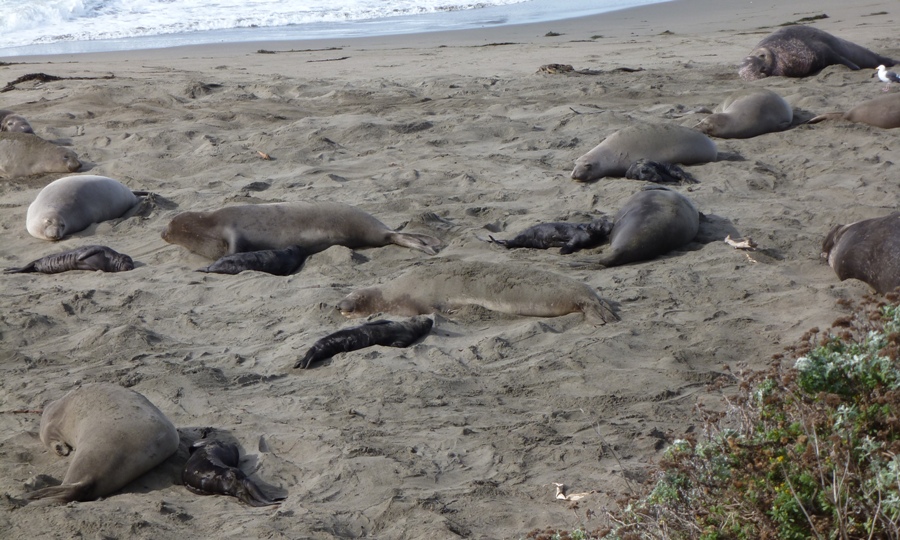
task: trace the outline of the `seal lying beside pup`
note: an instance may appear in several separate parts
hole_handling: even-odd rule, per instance
[[[884,294],[893,290],[900,285],[900,212],[895,212],[887,216],[859,221],[845,225],[838,225],[832,228],[824,240],[821,254],[842,281],[852,278],[864,281],[879,293]]]

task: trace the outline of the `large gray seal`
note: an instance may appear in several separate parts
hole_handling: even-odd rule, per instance
[[[27,120],[22,116],[8,110],[0,110],[0,132],[16,132],[34,134],[33,128]]]
[[[714,113],[699,122],[694,128],[707,135],[722,138],[750,138],[767,133],[785,130],[789,127],[793,119],[793,111],[790,105],[778,94],[772,90],[760,88],[749,88],[737,91],[726,98],[724,102],[715,109]]]
[[[160,464],[178,449],[179,436],[174,426],[156,406],[139,393],[114,384],[104,383],[92,383],[73,390],[44,408],[40,426],[40,440],[60,456],[72,456],[62,484],[33,491],[27,496],[31,499],[48,498],[63,502],[92,500],[116,492],[127,484]]]
[[[813,124],[832,119],[843,119],[851,122],[862,123],[881,128],[890,129],[900,127],[900,94],[894,93],[873,98],[862,103],[845,112],[835,112],[822,114],[810,119],[807,123]]]
[[[31,133],[9,132],[0,132],[0,177],[9,178],[21,177],[36,174],[74,172],[80,169],[82,165],[74,151],[58,146]]]
[[[120,182],[107,177],[92,175],[78,175],[65,177],[55,180],[43,188],[28,209],[26,216],[26,228],[33,237],[54,241],[60,240],[66,236],[83,230],[92,224],[121,217],[140,201],[132,190]]]
[[[292,202],[232,206],[209,212],[186,212],[176,215],[162,233],[162,238],[167,242],[181,245],[191,251],[211,259],[242,252],[277,249],[298,246],[310,255],[337,244],[350,248],[378,247],[395,244],[434,255],[441,242],[436,238],[422,234],[396,232],[370,214],[346,204],[329,202]]]
[[[864,281],[881,294],[888,293],[900,285],[900,212],[894,212],[887,216],[864,220],[845,225],[837,225],[830,230],[823,243],[821,256],[826,259],[841,281],[852,278]]]
[[[853,70],[864,68],[875,68],[879,65],[893,66],[896,62],[890,58],[882,56],[859,45],[837,37],[814,27],[802,25],[794,25],[781,28],[761,40],[743,61],[738,72],[743,79],[754,80],[770,76],[803,77],[813,74],[830,65],[841,64]]]
[[[381,312],[407,316],[451,311],[465,305],[477,305],[491,310],[518,315],[541,317],[553,317],[575,312],[583,312],[587,321],[595,326],[619,319],[606,301],[600,297],[596,290],[587,284],[562,275],[510,263],[503,264],[452,260],[437,260],[418,265],[379,287],[364,288],[351,292],[337,306],[343,315],[351,318],[362,317]]]
[[[639,159],[668,163],[678,163],[687,165],[711,162],[717,160],[717,149],[715,143],[705,135],[693,129],[675,124],[647,124],[626,127],[612,134],[591,150],[577,159],[570,178],[585,182],[597,180],[607,176],[620,177],[625,176],[630,166]]]

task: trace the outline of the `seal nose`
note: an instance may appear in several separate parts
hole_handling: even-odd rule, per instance
[[[344,299],[336,305],[336,309],[338,309],[342,314],[353,313],[354,307],[352,300]]]

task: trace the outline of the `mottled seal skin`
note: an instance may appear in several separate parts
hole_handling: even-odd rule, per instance
[[[340,353],[353,351],[377,345],[402,348],[407,347],[429,333],[433,326],[433,320],[425,315],[402,321],[376,320],[356,327],[341,330],[328,335],[316,341],[303,357],[295,363],[293,367],[305,369],[309,368],[312,364],[326,360]]]
[[[560,254],[570,254],[577,251],[598,246],[606,242],[613,224],[606,218],[600,218],[587,223],[552,222],[534,225],[524,230],[511,239],[497,239],[489,235],[490,241],[509,249],[516,248],[548,249],[552,247],[560,247]]]
[[[770,76],[803,77],[813,74],[830,65],[841,64],[853,70],[864,68],[875,68],[880,64],[892,67],[896,62],[849,41],[837,37],[814,27],[802,25],[782,27],[763,39],[742,62],[738,73],[742,79],[755,80]]]
[[[832,228],[825,238],[822,248],[822,257],[826,259],[841,281],[851,278],[861,280],[868,284],[880,294],[885,294],[900,286],[900,212],[895,212],[887,216],[864,220],[845,225],[838,225]]]
[[[48,274],[52,274],[75,270],[114,272],[131,271],[134,267],[134,262],[130,256],[117,252],[109,247],[97,245],[89,245],[44,257],[31,262],[22,267],[4,269],[4,273],[10,274],[15,273],[30,273],[34,272]]]
[[[14,132],[34,134],[33,128],[27,120],[22,116],[8,110],[0,110],[0,132]]]
[[[43,188],[28,209],[26,216],[26,228],[31,235],[38,238],[57,242],[66,236],[83,230],[92,224],[120,217],[140,201],[132,190],[116,180],[107,177],[92,175],[77,175],[57,179]]]
[[[250,270],[258,271],[283,276],[293,274],[305,262],[309,252],[298,246],[291,246],[285,249],[275,250],[262,250],[237,253],[230,255],[225,255],[209,266],[195,270],[199,272],[229,274],[233,275]]]
[[[832,119],[843,119],[851,122],[862,123],[885,129],[891,129],[900,127],[900,94],[894,93],[893,94],[883,95],[864,102],[845,112],[835,112],[822,114],[810,119],[807,123],[813,124]]]
[[[591,150],[577,159],[570,178],[585,182],[594,181],[607,176],[616,177],[623,177],[631,165],[639,159],[669,163],[678,163],[687,165],[711,162],[717,160],[717,149],[715,143],[705,135],[691,128],[673,124],[631,125],[612,134]]]
[[[240,455],[237,445],[221,441],[201,439],[195,442],[190,449],[191,454],[182,472],[182,482],[189,491],[202,495],[227,495],[236,497],[245,504],[256,507],[280,504],[284,497],[270,498],[250,479],[238,468]]]
[[[767,133],[785,130],[791,125],[793,118],[793,109],[779,94],[771,90],[762,88],[750,88],[737,91],[727,97],[723,103],[715,109],[714,113],[699,122],[694,128],[711,137],[727,138],[751,138]]]
[[[478,305],[490,310],[519,315],[541,317],[553,317],[575,312],[583,312],[587,321],[595,326],[619,319],[606,301],[589,285],[562,275],[507,263],[503,264],[480,262],[441,260],[418,265],[381,286],[361,289],[351,292],[337,306],[343,315],[351,318],[362,317],[381,312],[410,316],[440,312],[449,312],[467,305]]]
[[[181,245],[191,251],[211,259],[218,259],[223,256],[243,252],[285,248],[298,245],[312,255],[336,244],[350,248],[378,247],[395,244],[434,255],[441,242],[436,238],[422,234],[396,232],[368,213],[346,204],[327,202],[291,202],[232,206],[209,212],[186,212],[176,215],[162,233],[162,238],[167,242]]]
[[[678,166],[670,163],[664,163],[652,161],[645,159],[639,159],[630,166],[626,172],[625,177],[629,179],[633,179],[658,183],[672,183],[676,182],[689,183],[699,183],[693,176]]]
[[[40,440],[60,456],[71,455],[71,460],[62,484],[37,490],[28,494],[29,499],[50,499],[60,502],[93,500],[116,492],[127,484],[160,464],[178,450],[179,436],[174,426],[161,411],[142,395],[132,390],[110,383],[93,383],[77,388],[44,408],[40,426]]]
[[[0,177],[13,178],[46,173],[64,173],[78,171],[82,165],[74,151],[56,145],[30,133],[8,132],[0,132]]]

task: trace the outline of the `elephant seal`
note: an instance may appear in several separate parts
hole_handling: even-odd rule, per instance
[[[232,206],[209,212],[186,212],[175,215],[162,234],[162,238],[167,242],[181,245],[191,251],[211,259],[242,252],[285,248],[298,245],[312,255],[336,244],[350,248],[378,247],[394,244],[418,250],[433,255],[441,242],[436,238],[422,234],[396,232],[368,213],[346,204],[329,202],[292,202]]]
[[[303,263],[309,254],[300,246],[291,246],[280,250],[261,250],[237,253],[230,255],[225,255],[209,266],[195,270],[199,272],[229,274],[233,275],[249,270],[264,272],[276,275],[285,276],[294,273]]]
[[[34,134],[33,128],[27,120],[23,116],[16,114],[12,111],[6,110],[0,110],[0,132],[14,132]]]
[[[649,185],[628,199],[616,215],[610,237],[610,248],[598,259],[591,262],[581,261],[574,266],[596,265],[608,267],[621,265],[639,261],[649,260],[685,245],[695,238],[699,230],[699,212],[691,200],[678,192],[662,186]]]
[[[715,161],[717,157],[717,149],[715,143],[705,135],[691,128],[673,124],[664,124],[652,125],[647,124],[626,127],[610,135],[594,148],[576,160],[571,176],[575,180],[585,182],[597,180],[606,176],[623,177],[633,163],[641,158],[652,161],[690,165]]]
[[[352,292],[336,305],[343,315],[349,318],[363,317],[380,312],[409,316],[452,310],[467,305],[478,305],[491,310],[524,316],[553,317],[575,312],[583,312],[587,321],[597,326],[619,319],[606,301],[600,297],[596,290],[587,284],[562,275],[507,263],[501,264],[494,263],[440,260],[417,266],[379,287],[364,288]]]
[[[722,138],[750,138],[767,133],[781,131],[789,127],[793,119],[793,109],[779,94],[771,90],[762,88],[750,88],[736,91],[726,98],[724,102],[715,109],[714,113],[700,121],[694,128],[707,135]]]
[[[835,112],[822,114],[810,119],[807,123],[813,124],[832,119],[843,119],[851,122],[862,123],[885,129],[891,129],[900,127],[900,94],[893,93],[886,95],[882,95],[859,104],[846,112]]]
[[[236,444],[215,440],[200,439],[194,443],[190,449],[191,454],[182,472],[182,482],[189,491],[202,495],[225,495],[234,496],[247,505],[258,507],[279,504],[284,497],[270,498],[238,468],[240,455]]]
[[[507,248],[522,248],[545,249],[553,247],[560,247],[560,254],[570,254],[580,250],[598,246],[607,241],[612,225],[608,219],[600,218],[587,223],[552,222],[534,225],[524,230],[511,239],[499,240],[489,235],[490,241]]]
[[[26,227],[31,236],[52,241],[58,241],[66,236],[83,230],[92,224],[120,217],[139,202],[137,195],[125,185],[111,178],[92,175],[79,175],[59,178],[43,188],[29,207],[26,214]]]
[[[900,212],[894,212],[884,217],[864,220],[845,225],[837,225],[830,230],[823,243],[821,256],[826,259],[841,281],[851,278],[861,280],[868,284],[880,294],[886,294],[900,285]]]
[[[22,267],[5,269],[4,273],[8,274],[17,273],[30,273],[35,272],[47,274],[52,274],[75,270],[81,270],[111,272],[131,271],[134,267],[133,259],[127,255],[119,253],[105,246],[95,245],[90,245],[47,256],[33,261]]]
[[[645,159],[639,159],[630,165],[625,175],[626,178],[653,182],[658,183],[668,182],[699,183],[691,174],[685,171],[680,167],[675,164],[652,161]]]
[[[861,46],[837,37],[814,27],[802,25],[794,25],[781,28],[761,40],[742,62],[739,71],[740,77],[747,80],[755,80],[770,76],[801,77],[813,74],[830,65],[841,64],[853,70],[864,68],[874,68],[881,64],[892,66],[897,63],[893,60],[875,53]]]
[[[10,132],[0,132],[0,177],[11,178],[27,176],[35,174],[76,172],[82,165],[74,151],[56,145],[30,133]]]
[[[174,426],[161,411],[142,395],[132,390],[110,383],[91,383],[75,389],[45,407],[40,424],[40,440],[62,457],[74,452],[62,484],[37,490],[28,494],[29,500],[48,498],[61,502],[93,500],[111,494],[163,462],[178,449],[179,435]]]
[[[356,327],[340,330],[324,337],[315,342],[303,357],[294,364],[294,368],[308,369],[313,363],[324,361],[342,352],[349,352],[377,345],[392,347],[405,348],[429,333],[433,325],[433,320],[425,315],[402,321],[376,320]]]

